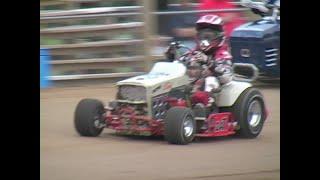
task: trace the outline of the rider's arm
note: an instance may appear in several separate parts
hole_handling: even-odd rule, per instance
[[[232,79],[232,61],[231,63],[232,56],[227,51],[223,51],[219,53],[215,59],[215,64],[214,68],[215,76],[217,76],[221,84],[225,84],[231,81]]]

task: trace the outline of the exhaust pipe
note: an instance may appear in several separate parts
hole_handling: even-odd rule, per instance
[[[234,63],[233,66],[234,80],[247,82],[251,82],[256,80],[258,78],[259,72],[258,68],[253,64],[245,63]]]

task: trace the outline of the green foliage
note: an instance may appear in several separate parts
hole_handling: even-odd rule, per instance
[[[63,44],[64,43],[63,40],[56,39],[46,38],[40,37],[40,45],[52,45]]]

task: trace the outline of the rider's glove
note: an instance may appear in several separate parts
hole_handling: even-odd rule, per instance
[[[219,65],[215,68],[215,72],[218,78],[220,83],[223,84],[225,84],[231,81],[232,79],[232,71],[230,67],[229,66]]]
[[[169,46],[166,51],[165,54],[166,58],[171,61],[174,61],[175,59],[175,52],[173,47]]]
[[[225,66],[224,68],[223,65],[220,65],[215,68],[215,72],[218,76],[223,75],[226,70]]]
[[[196,61],[201,63],[202,64],[206,64],[208,61],[209,57],[203,53],[198,51],[196,51],[195,53],[194,51],[194,56],[193,57]]]

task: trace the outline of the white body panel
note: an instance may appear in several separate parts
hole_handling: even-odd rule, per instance
[[[222,86],[222,90],[218,95],[216,100],[217,104],[217,106],[222,107],[229,107],[233,105],[236,101],[243,91],[252,86],[250,83],[245,82],[231,81],[231,82]]]
[[[135,85],[142,86],[146,87],[148,92],[147,93],[153,97],[162,94],[169,92],[172,88],[180,87],[189,84],[189,78],[186,74],[186,67],[182,64],[178,62],[157,62],[153,67],[151,71],[147,74],[130,78],[119,82],[118,81],[117,85]]]
[[[153,97],[170,91],[172,88],[179,87],[189,84],[189,79],[186,73],[186,68],[183,64],[179,63],[163,62],[159,62],[154,65],[151,71],[147,74],[130,78],[119,82],[118,81],[117,85],[138,85],[143,86],[147,88],[147,93]],[[244,82],[235,81],[231,81],[230,83],[223,85],[221,91],[218,95],[216,100],[217,106],[222,107],[229,107],[233,105],[243,91],[248,88],[252,86],[250,83]],[[148,96],[149,101],[150,97]]]
[[[151,71],[147,74],[130,78],[119,82],[118,81],[117,85],[127,84],[136,85],[141,85],[145,87],[150,87],[154,86],[163,82],[165,82],[179,78],[185,79],[185,81],[183,81],[177,82],[177,85],[174,85],[174,87],[182,85],[184,85],[188,82],[188,78],[186,75],[186,68],[183,64],[179,63],[163,62],[157,62],[153,67]]]

